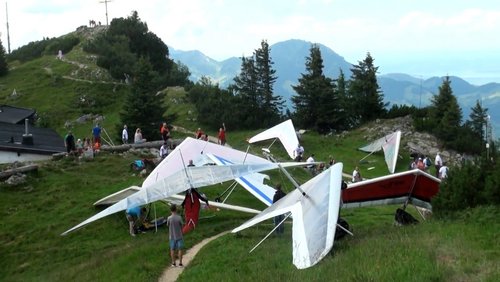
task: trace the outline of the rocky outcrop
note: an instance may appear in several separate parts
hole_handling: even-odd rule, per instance
[[[464,158],[468,158],[470,157],[455,151],[443,148],[442,142],[433,135],[425,132],[417,132],[413,125],[413,119],[409,116],[392,119],[379,119],[359,129],[364,133],[363,137],[368,143],[400,129],[402,133],[401,143],[399,153],[404,159],[410,161],[411,159],[410,155],[416,153],[430,156],[432,161],[438,152],[439,152],[443,160],[452,166],[460,164]]]

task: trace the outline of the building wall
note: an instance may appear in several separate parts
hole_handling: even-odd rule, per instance
[[[19,155],[15,152],[1,151],[0,154],[0,164],[5,164],[17,162],[24,162],[39,161],[48,160],[52,159],[52,155],[42,155],[30,153],[20,153]]]

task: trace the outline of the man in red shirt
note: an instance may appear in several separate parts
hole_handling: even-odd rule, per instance
[[[222,123],[222,127],[219,129],[218,138],[218,144],[222,145],[224,146],[226,142],[225,129],[226,131],[225,125],[226,124]]]

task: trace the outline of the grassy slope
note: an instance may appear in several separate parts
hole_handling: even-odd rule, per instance
[[[133,238],[128,235],[126,218],[120,213],[103,219],[65,237],[59,237],[60,233],[97,212],[91,204],[102,197],[132,184],[139,184],[143,181],[130,171],[128,164],[141,156],[128,154],[100,156],[93,161],[81,163],[71,159],[44,164],[38,173],[30,176],[28,184],[16,188],[0,184],[0,217],[0,276],[9,281],[95,281],[129,281],[132,277],[139,281],[155,281],[168,263],[166,229],[160,228],[159,233],[149,233]],[[291,251],[290,224],[286,228],[286,234],[281,238],[272,237],[249,256],[248,251],[272,228],[270,221],[237,235],[228,235],[206,247],[180,278],[187,281],[216,280],[312,280],[316,281],[335,280],[404,280],[421,281],[436,280],[461,281],[474,280],[498,281],[500,277],[499,262],[500,249],[498,237],[499,223],[495,216],[499,208],[468,210],[463,219],[445,222],[434,220],[416,226],[397,228],[392,225],[394,206],[343,211],[342,215],[347,218],[354,230],[355,237],[336,242],[333,254],[311,269],[299,271],[291,264]],[[0,78],[0,101],[8,104],[34,108],[53,119],[59,133],[63,135],[66,130],[63,126],[65,120],[73,120],[81,115],[80,110],[72,107],[79,92],[114,93],[111,85],[73,81],[61,78],[77,70],[77,66],[58,61],[50,56],[17,66],[7,77]],[[302,138],[307,154],[314,153],[317,160],[328,160],[329,155],[344,163],[344,171],[349,173],[359,164],[364,178],[386,174],[386,167],[381,153],[371,156],[368,163],[357,163],[365,154],[354,149],[365,143],[362,131],[355,131],[343,138],[320,136],[309,131]],[[215,212],[203,211],[201,223],[196,231],[186,236],[187,248],[204,238],[235,227],[251,216],[225,211]],[[192,106],[186,103],[184,90],[175,88],[167,90],[165,102],[170,105],[169,113],[178,113],[176,124],[194,131],[198,126],[187,112],[194,112]],[[118,87],[116,103],[107,107],[104,125],[113,136],[126,87]],[[231,198],[232,203],[263,209],[263,205],[241,189],[237,189]],[[246,150],[245,140],[258,131],[234,132],[228,129],[228,142],[234,147]],[[91,123],[75,125],[74,131],[77,137],[90,135]],[[78,60],[92,65],[92,61],[78,50],[66,55],[69,60]],[[223,184],[205,190],[212,199],[230,184]],[[310,176],[301,169],[294,169],[293,174],[301,182],[305,182]],[[279,144],[275,143],[272,149],[278,158],[285,160],[287,156]],[[267,147],[270,143],[251,145],[250,152],[260,154],[260,147]],[[275,172],[270,174],[272,184],[282,181],[283,176]],[[167,215],[166,206],[157,204],[158,214]],[[406,162],[400,160],[397,171],[405,170]],[[203,129],[211,135],[215,135],[217,129]],[[15,87],[18,98],[9,97]],[[285,188],[289,190],[291,185],[285,182]]]

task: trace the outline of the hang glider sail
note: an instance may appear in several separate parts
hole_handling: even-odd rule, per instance
[[[301,186],[301,190],[305,192],[305,195],[298,189],[293,190],[283,198],[253,218],[232,231],[234,233],[239,232],[258,223],[275,216],[290,212],[293,219],[292,235],[293,243],[293,263],[298,269],[302,269],[310,267],[316,264],[329,253],[333,246],[337,222],[339,214],[340,195],[342,176],[342,164],[338,163],[328,169],[310,180]]]
[[[234,179],[245,175],[267,170],[279,168],[279,164],[269,162],[266,164],[236,165],[214,166],[192,167],[187,167],[172,174],[148,186],[144,186],[137,192],[102,211],[63,233],[64,235],[89,223],[114,213],[133,207],[143,205],[166,198],[191,188],[195,188],[212,185]],[[298,165],[296,163],[282,163],[281,166],[285,167]]]
[[[138,186],[132,186],[121,190],[117,192],[107,196],[95,202],[93,206],[109,206],[114,204],[118,202],[139,191],[142,188]],[[209,201],[209,205],[213,207],[242,212],[256,214],[260,213],[261,211],[254,209],[249,208],[235,205],[221,203],[213,201]],[[184,196],[177,194],[161,200],[167,203],[180,205],[184,199]],[[202,201],[202,205],[204,204]]]
[[[383,150],[384,152],[385,160],[387,164],[390,173],[394,173],[395,171],[398,155],[401,135],[401,131],[397,131],[378,139],[367,145],[363,147],[359,148],[359,150],[370,153],[371,154],[378,151]]]
[[[438,193],[441,180],[419,169],[414,170],[407,171],[349,184],[347,189],[342,191],[343,208],[349,208],[369,206],[395,204],[405,204],[409,201],[416,206],[428,209],[432,208],[430,199]]]
[[[278,138],[284,147],[291,159],[294,159],[294,151],[297,147],[299,143],[295,130],[291,119],[286,121],[279,124],[260,133],[249,139],[248,143],[253,143],[274,138]]]

